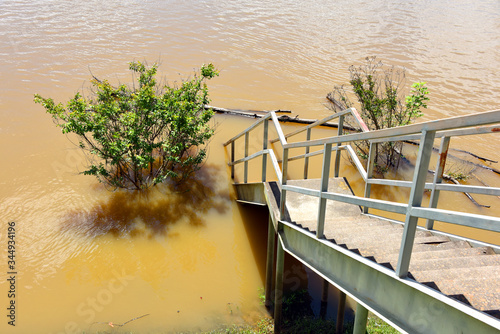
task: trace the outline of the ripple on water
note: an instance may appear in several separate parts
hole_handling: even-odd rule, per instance
[[[168,203],[160,199],[154,201],[132,200],[122,193],[100,197],[98,190],[89,190],[86,181],[71,182],[65,168],[77,163],[69,163],[68,153],[57,146],[57,153],[44,160],[31,157],[32,153],[46,153],[59,133],[46,131],[50,121],[42,123],[39,106],[32,106],[33,92],[66,100],[89,79],[89,68],[94,75],[130,83],[130,74],[126,73],[127,61],[148,59],[151,62],[160,59],[169,82],[178,81],[203,62],[213,61],[222,70],[221,77],[210,83],[215,105],[245,109],[290,109],[305,118],[323,117],[330,112],[322,106],[325,94],[335,85],[347,83],[350,64],[360,65],[365,57],[374,55],[388,64],[406,67],[409,81],[427,81],[432,94],[425,120],[470,113],[498,108],[500,9],[497,0],[420,1],[243,1],[244,0],[158,1],[0,1],[0,106],[2,148],[9,148],[2,168],[14,177],[2,179],[1,217],[20,222],[19,227],[30,233],[19,233],[22,246],[23,283],[31,287],[49,285],[59,268],[71,272],[65,278],[84,277],[90,272],[93,278],[110,276],[110,268],[119,269],[124,262],[132,268],[148,269],[140,272],[144,281],[135,284],[158,309],[169,309],[175,316],[187,314],[185,323],[208,314],[200,302],[194,306],[186,302],[186,292],[158,288],[166,277],[180,276],[180,283],[202,286],[190,265],[217,264],[217,272],[203,271],[196,274],[214,285],[224,281],[220,289],[212,291],[214,299],[229,292],[239,296],[243,280],[248,285],[255,277],[247,265],[253,263],[251,251],[244,247],[249,240],[236,238],[237,226],[218,221],[210,227],[224,237],[229,247],[218,249],[191,230],[191,240],[200,252],[208,251],[199,257],[181,246],[178,258],[166,260],[170,244],[149,237],[154,231],[171,242],[182,221],[191,220],[203,229],[203,217],[227,210],[230,222],[233,218],[228,193],[213,191],[210,204],[193,195],[172,196]],[[167,303],[154,304],[158,299],[173,300],[185,307],[180,315]],[[234,257],[232,272],[226,275],[226,262],[216,262],[217,257]],[[82,299],[96,295],[91,282],[83,286]],[[150,323],[160,327],[169,316],[163,313]],[[255,289],[236,301],[254,300]],[[129,253],[132,244],[145,248],[136,254]],[[60,331],[54,323],[47,327],[47,332]],[[190,209],[190,214],[180,215],[179,207]],[[55,282],[48,291],[61,291]],[[122,247],[121,255],[112,255],[114,249]],[[486,156],[498,153],[489,146]],[[64,306],[50,304],[62,313]],[[66,166],[60,172],[53,163]],[[127,302],[139,300],[123,295]],[[196,310],[193,315],[186,312],[188,308]],[[75,296],[75,306],[82,301]],[[487,148],[488,140],[479,143]]]

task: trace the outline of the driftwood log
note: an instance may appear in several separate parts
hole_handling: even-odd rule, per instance
[[[468,163],[480,168],[486,169],[500,175],[500,170],[497,169],[490,166],[488,166],[481,164],[476,163],[462,159],[451,154],[448,154],[448,156],[459,160],[465,161]],[[468,154],[478,159],[486,162],[497,163],[499,162],[497,161],[479,156],[471,152],[459,149],[451,148],[449,150],[455,151],[463,153]],[[419,146],[419,143],[415,141],[409,140],[405,140],[404,142],[412,145]],[[438,151],[438,148],[433,147],[433,151]]]
[[[211,109],[216,112],[221,114],[225,114],[234,115],[253,118],[261,118],[271,111],[267,111],[249,110],[223,108],[207,105],[206,104],[205,109]],[[279,109],[277,110],[272,110],[276,113],[291,113],[291,111],[289,110],[283,110]]]
[[[253,118],[261,118],[271,111],[244,110],[238,109],[233,109],[223,108],[207,105],[204,107],[207,109],[211,109],[218,113],[222,114],[226,114],[239,116]],[[299,118],[298,115],[294,117],[291,117],[287,115],[282,115],[277,117],[278,121],[285,123],[308,124],[312,124],[318,121],[317,119],[307,119]],[[327,122],[321,125],[321,126],[333,128],[338,128],[338,123],[333,123]],[[350,131],[359,131],[358,129],[345,125],[344,124],[343,129]],[[291,110],[283,110],[280,109],[276,110],[272,110],[276,113],[291,113]]]
[[[479,204],[468,192],[463,192],[466,197],[474,204],[479,207],[490,208],[490,206],[486,205]],[[460,185],[460,183],[458,180],[451,176],[447,174],[443,173],[442,178],[455,184]],[[435,171],[433,170],[429,170],[430,173],[435,174]]]

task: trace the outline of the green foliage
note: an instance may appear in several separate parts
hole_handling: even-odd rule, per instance
[[[309,293],[306,289],[302,289],[286,294],[283,299],[283,319],[285,326],[289,325],[304,317],[309,317],[314,315],[313,311],[311,307],[311,303],[312,299]]]
[[[396,330],[379,318],[372,314],[371,314],[368,319],[367,326],[367,333],[370,334],[397,334],[400,333]]]
[[[455,179],[456,180],[461,181],[465,181],[471,176],[469,175],[459,171],[455,172],[451,172],[451,171],[447,173],[448,176]]]
[[[265,288],[259,288],[258,291],[258,296],[260,301],[260,305],[264,305],[265,303],[265,298],[266,300],[265,293]]]
[[[218,71],[210,64],[202,66],[199,74],[195,73],[192,79],[184,81],[179,87],[161,86],[156,82],[157,64],[150,66],[140,62],[130,62],[129,67],[138,82],[132,87],[121,85],[114,87],[108,81],[95,78],[91,81],[93,87],[91,99],[86,99],[79,92],[64,107],[61,103],[57,104],[50,98],[44,98],[36,93],[35,102],[43,105],[63,132],[76,134],[79,138],[79,146],[90,154],[91,162],[83,174],[96,176],[100,182],[116,187],[131,189],[144,189],[162,182],[169,177],[179,183],[198,169],[206,156],[206,149],[198,147],[205,144],[214,133],[209,123],[214,111],[205,109],[205,105],[209,102],[208,91],[205,81],[218,75]]]
[[[393,67],[385,67],[381,61],[377,62],[375,57],[366,57],[366,64],[357,67],[353,65],[349,68],[352,91],[359,104],[361,117],[371,131],[411,124],[417,118],[422,116],[421,108],[427,108],[428,90],[424,82],[413,83],[409,96],[404,96],[402,92],[406,84],[406,74],[404,69]],[[387,142],[377,145],[375,162],[379,172],[384,172],[398,165],[401,156],[402,144],[395,142]],[[338,111],[356,106],[349,98],[349,92],[342,86],[335,86],[332,92],[328,93],[328,99],[333,102],[331,109]],[[368,156],[368,142],[357,143],[358,152],[365,160]],[[355,128],[355,123],[348,119],[346,124]]]
[[[265,317],[258,321],[258,323],[252,326],[250,325],[239,325],[223,326],[219,329],[214,330],[207,332],[203,332],[203,334],[270,334],[274,333],[273,318]]]

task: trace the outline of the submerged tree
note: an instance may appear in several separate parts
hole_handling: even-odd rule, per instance
[[[370,130],[377,130],[411,124],[417,118],[422,116],[421,108],[427,108],[428,92],[425,82],[417,82],[412,85],[410,95],[404,96],[403,90],[406,84],[406,73],[404,68],[385,67],[381,61],[377,62],[375,57],[366,57],[366,64],[357,67],[353,65],[349,68],[352,91],[358,100],[360,107],[360,115]],[[402,155],[402,142],[385,142],[376,144],[376,154],[374,162],[379,172],[384,172],[398,164]],[[326,96],[332,103],[330,107],[335,112],[355,106],[349,97],[349,93],[343,85],[334,87],[333,91]],[[368,158],[368,142],[355,143],[362,158]],[[352,127],[356,126],[348,118],[347,123]]]
[[[162,86],[156,83],[157,63],[150,66],[140,62],[130,62],[129,68],[137,78],[137,83],[130,87],[125,85],[113,86],[106,80],[100,80],[94,77],[92,81],[92,99],[84,98],[79,92],[64,107],[61,103],[57,104],[50,98],[44,98],[36,93],[34,102],[42,104],[64,133],[75,133],[79,138],[79,146],[89,154],[91,163],[83,174],[96,176],[99,181],[111,186],[130,189],[144,189],[162,182],[168,178],[180,182],[198,169],[206,156],[206,148],[200,148],[214,135],[209,123],[214,111],[205,109],[205,105],[209,102],[208,91],[205,81],[219,74],[212,64],[203,65],[198,73],[178,86]]]

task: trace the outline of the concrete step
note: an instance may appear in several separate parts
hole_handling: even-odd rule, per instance
[[[491,248],[487,247],[480,247],[474,248],[469,248],[448,249],[444,250],[437,250],[422,252],[416,252],[412,253],[411,261],[423,260],[428,259],[444,258],[448,258],[468,256],[487,255],[491,255],[495,254]],[[398,259],[398,254],[391,254],[386,257],[376,257],[376,261],[379,263],[387,262],[392,263],[396,263]]]
[[[395,254],[399,254],[401,244],[401,240],[389,242],[386,240],[376,240],[369,244],[359,245],[354,245],[347,248],[352,249],[359,249],[360,253],[365,257],[372,256],[376,258],[385,258]],[[413,250],[412,254],[419,252],[427,252],[437,250],[441,250],[463,248],[470,248],[469,244],[462,241],[449,241],[447,238],[431,236],[432,237],[416,238],[413,246]]]
[[[396,230],[403,230],[399,225],[395,225],[385,222],[374,220],[363,220],[365,221],[353,222],[348,224],[338,225],[329,224],[327,221],[325,225],[325,230],[329,229],[334,233],[338,231],[344,233],[351,231],[356,233],[351,233],[351,235],[357,233],[369,233],[373,230],[380,228],[388,228]]]
[[[347,229],[339,230],[341,231],[336,230],[335,233],[330,233],[334,238],[330,238],[330,235],[325,232],[329,239],[333,239],[338,243],[346,243],[369,242],[373,239],[387,240],[389,242],[398,240],[396,241],[400,242],[403,234],[403,228],[396,226],[378,226],[367,231],[363,229],[354,229],[351,233],[351,230]],[[416,231],[416,238],[421,238],[430,237],[433,235],[429,232],[425,231]]]
[[[500,276],[495,277],[477,277],[448,280],[442,280],[436,284],[437,289],[446,295],[451,296],[482,311],[493,311],[498,310],[500,303]]]
[[[298,221],[312,219],[316,219],[318,212],[319,202],[319,198],[317,198],[291,191],[287,191],[287,207],[291,218]],[[327,216],[331,215],[336,217],[345,216],[359,216],[361,212],[359,206],[328,200],[326,207],[326,212]],[[350,188],[343,178],[330,178],[328,189],[331,192],[339,193],[348,195],[352,195],[352,192]],[[305,180],[287,180],[288,185],[318,190],[321,189],[321,179],[309,179]]]
[[[448,258],[426,259],[411,259],[410,264],[410,271],[414,272],[418,271],[439,270],[444,270],[454,268],[468,268],[486,266],[500,266],[500,256],[496,255],[480,255],[476,256],[472,256],[458,257]]]
[[[325,221],[331,224],[338,225],[342,225],[351,223],[364,222],[372,222],[376,223],[377,222],[383,224],[390,224],[390,223],[384,220],[373,217],[368,216],[361,214],[355,216],[342,217],[338,217],[334,215],[332,216],[328,216],[328,214],[325,218]]]
[[[302,225],[298,223],[292,222],[292,224],[293,224],[300,228],[304,230],[305,232],[310,233],[315,235],[316,233],[315,229],[313,230],[310,229],[310,228],[302,226]]]
[[[437,243],[431,244],[433,243],[421,244],[414,244],[412,255],[419,252],[436,251],[442,250],[457,249],[466,249],[471,248],[470,244],[465,241],[447,241],[445,242]],[[393,250],[393,254],[399,254],[399,249]]]
[[[325,234],[328,239],[334,239],[336,242],[349,240],[349,241],[370,239],[377,238],[381,236],[385,236],[387,237],[395,235],[395,236],[402,235],[403,230],[399,228],[395,228],[390,226],[372,226],[370,227],[365,227],[339,228],[331,230],[325,228]]]
[[[388,250],[394,250],[396,247],[399,250],[402,240],[402,233],[400,237],[395,236],[391,238],[390,235],[387,237],[374,237],[363,239],[359,239],[347,240],[345,243],[351,248],[355,247],[358,248],[366,249],[366,250],[370,249],[376,253],[379,249],[385,252]],[[431,244],[450,242],[448,238],[439,236],[429,236],[426,235],[422,236],[416,236],[414,240],[414,247],[421,245],[427,245],[431,247],[433,246]]]
[[[390,223],[376,219],[360,216],[361,217],[344,219],[337,221],[329,219],[325,221],[325,231],[330,230],[342,229],[359,228],[363,228],[368,229],[373,226],[393,226]],[[305,220],[296,221],[295,223],[299,224],[312,230],[316,230],[317,224],[317,219],[309,219]]]
[[[410,270],[410,273],[413,278],[419,282],[423,283],[426,282],[436,282],[448,280],[455,280],[459,278],[476,277],[500,277],[500,266],[481,266],[483,267],[459,268],[452,268],[444,270],[440,269],[423,271],[415,271]]]

